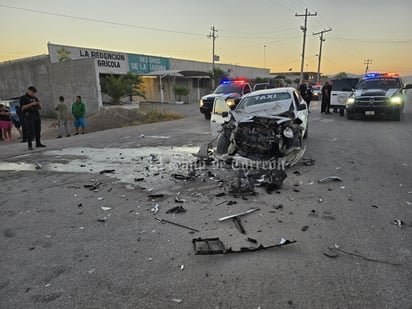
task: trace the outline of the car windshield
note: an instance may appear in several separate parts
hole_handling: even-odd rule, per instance
[[[383,79],[376,79],[364,80],[360,82],[357,88],[358,89],[380,89],[384,90],[400,88],[400,80],[395,78],[391,79],[385,78],[386,79],[381,78]]]
[[[232,83],[228,83],[230,84],[222,84],[217,87],[214,92],[215,94],[230,93],[241,93],[242,88],[241,87],[240,85]]]
[[[349,78],[347,79],[333,80],[332,87],[332,91],[352,91],[353,88],[355,88],[357,83],[358,83],[359,79],[353,78]]]
[[[273,105],[285,104],[289,107],[291,100],[291,95],[287,92],[279,92],[277,93],[259,94],[251,95],[244,97],[240,102],[237,108],[239,110],[245,110],[250,107],[255,106],[262,104],[269,103],[273,103]]]

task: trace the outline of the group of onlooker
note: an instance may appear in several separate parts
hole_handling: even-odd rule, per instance
[[[23,143],[27,142],[29,151],[33,149],[33,139],[36,147],[47,147],[41,141],[41,120],[39,111],[43,105],[36,96],[37,90],[34,86],[29,86],[26,94],[20,97],[19,105],[11,110],[10,107],[0,104],[0,140],[8,141],[12,141],[11,128],[12,130],[13,124],[18,131]],[[60,95],[59,102],[55,107],[58,117],[58,122],[59,134],[56,138],[61,138],[65,134],[68,138],[70,134],[69,122],[73,119],[73,125],[75,129],[75,135],[84,134],[86,125],[85,118],[85,105],[82,101],[80,96],[76,96],[76,100],[71,107],[71,114],[69,107],[64,101],[64,97]],[[79,131],[81,127],[81,132]]]

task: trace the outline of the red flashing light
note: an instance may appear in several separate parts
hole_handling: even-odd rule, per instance
[[[247,82],[244,80],[234,80],[233,82],[237,84],[243,84]]]
[[[391,73],[386,73],[385,76],[388,77],[399,77],[399,74],[394,72],[389,72]]]

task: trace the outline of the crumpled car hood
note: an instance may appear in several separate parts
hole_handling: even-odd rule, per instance
[[[254,117],[278,118],[279,118],[278,124],[291,119],[291,118],[280,116],[290,111],[290,107],[291,103],[290,102],[287,104],[276,104],[270,103],[251,106],[243,110],[232,110],[232,114],[234,118],[237,122],[248,121],[252,121]]]
[[[230,98],[234,98],[239,97],[239,94],[237,93],[219,93],[217,94],[210,94],[202,97],[203,100],[209,100],[213,99],[217,97],[221,97],[226,100],[226,99]]]

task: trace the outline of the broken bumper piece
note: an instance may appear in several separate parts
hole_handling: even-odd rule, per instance
[[[241,247],[240,250],[232,250],[232,248],[226,248],[223,243],[219,238],[197,238],[192,240],[194,246],[194,250],[196,255],[210,255],[223,254],[240,253],[257,251],[262,250],[279,247],[280,247],[298,242],[295,240],[290,241],[282,238],[280,243],[274,245],[266,246],[260,245],[256,247]]]

